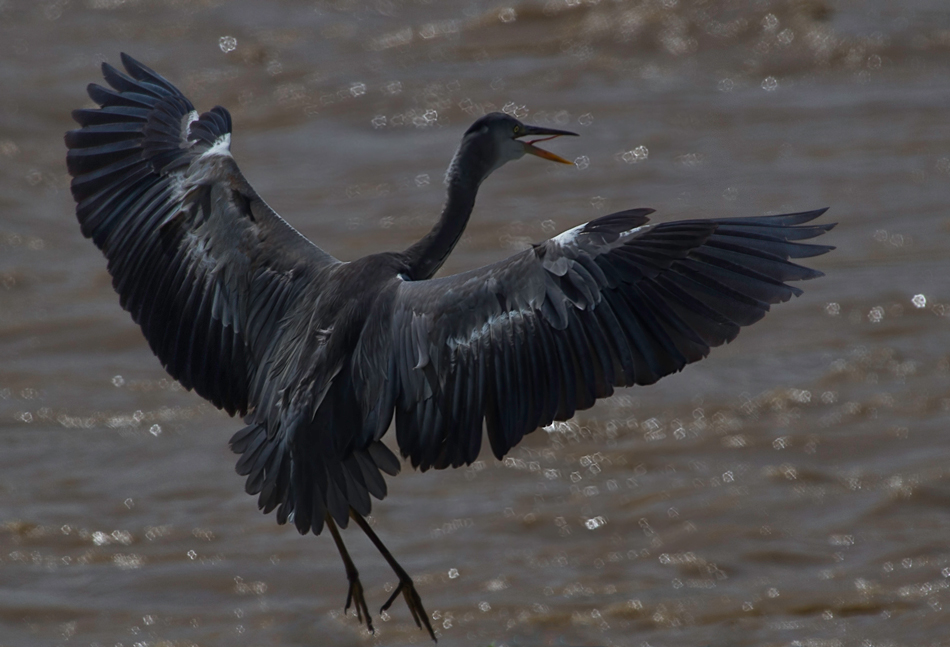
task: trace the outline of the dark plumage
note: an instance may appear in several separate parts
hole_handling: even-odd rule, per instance
[[[464,231],[480,183],[499,166],[526,153],[564,162],[521,138],[573,134],[528,126],[504,114],[485,115],[468,129],[447,175],[448,197],[442,217],[431,232],[404,252],[385,252],[344,264],[309,242],[270,209],[245,180],[230,154],[231,115],[219,106],[199,116],[187,98],[161,76],[123,54],[127,75],[104,63],[102,73],[112,89],[90,84],[89,95],[101,108],[73,111],[80,128],[66,134],[67,161],[81,229],[105,253],[115,289],[169,374],[247,424],[230,439],[247,492],[258,496],[259,508],[316,535],[328,524],[344,560],[358,614],[372,629],[359,578],[336,529],[355,519],[394,567],[414,618],[434,635],[412,583],[364,521],[374,498],[386,497],[385,475],[396,475],[401,463],[381,440],[394,418],[399,451],[418,469],[454,467],[474,462],[481,448],[483,426],[495,457],[502,457],[529,432],[588,407],[620,386],[649,384],[701,358],[800,290],[785,283],[822,275],[788,260],[826,253],[831,247],[798,242],[819,236],[834,226],[809,224],[825,210],[766,217],[712,219],[648,224],[649,208],[618,212],[582,225],[498,263],[453,276],[432,279]]]

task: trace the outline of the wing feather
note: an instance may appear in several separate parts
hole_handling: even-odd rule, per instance
[[[422,470],[470,463],[477,457],[484,427],[494,454],[500,457],[537,427],[568,418],[621,386],[652,383],[708,355],[710,348],[732,340],[741,328],[762,318],[772,305],[802,293],[785,282],[812,279],[822,274],[788,261],[827,252],[832,247],[796,242],[820,236],[834,226],[809,224],[825,210],[776,216],[684,221],[647,226],[648,210],[631,210],[601,218],[494,265],[446,278],[399,284],[388,311],[374,314],[391,323],[372,340],[373,348],[390,348],[396,376],[389,399],[394,402],[397,438],[401,452]],[[380,386],[372,380],[357,386],[367,392]],[[365,429],[363,435],[378,434],[378,429]],[[368,364],[357,372],[370,375]]]
[[[248,334],[252,317],[266,307],[265,321],[278,320],[289,305],[283,285],[303,263],[312,273],[338,262],[302,237],[262,203],[227,153],[207,154],[212,145],[230,135],[231,117],[220,107],[199,117],[190,102],[167,80],[123,54],[127,75],[104,63],[103,76],[111,88],[90,84],[89,95],[101,108],[76,110],[73,116],[82,128],[66,134],[67,161],[82,231],[104,251],[123,307],[129,310],[172,375],[230,413],[244,413],[258,403],[249,400],[247,378],[258,367],[237,365],[264,358],[261,333],[274,332],[258,318],[251,339]],[[245,286],[263,276],[267,285],[259,286],[257,300],[244,298]],[[280,243],[268,247],[268,237]]]
[[[125,74],[105,63],[101,69],[108,87],[91,84],[87,93],[100,107],[72,112],[80,128],[66,134],[67,162],[80,230],[102,250],[122,306],[129,311],[170,375],[229,413],[244,415],[247,426],[232,437],[231,448],[240,455],[236,468],[264,511],[276,510],[279,523],[293,520],[300,532],[320,532],[328,511],[344,526],[351,506],[366,515],[370,496],[383,497],[387,491],[380,471],[395,475],[400,465],[394,454],[375,441],[354,450],[335,446],[333,438],[315,427],[331,425],[332,405],[315,420],[316,412],[340,370],[340,363],[326,356],[320,330],[310,328],[310,316],[319,298],[317,287],[343,265],[302,236],[269,208],[245,180],[229,152],[232,120],[221,106],[199,115],[174,85],[124,54]],[[424,366],[439,354],[429,351],[424,320],[414,345],[416,365]],[[428,412],[432,437],[445,426],[438,406]]]

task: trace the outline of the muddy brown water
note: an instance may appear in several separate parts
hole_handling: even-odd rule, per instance
[[[370,634],[342,611],[347,583],[332,541],[278,526],[245,495],[226,441],[239,424],[169,381],[116,298],[99,252],[79,234],[68,189],[62,137],[100,63],[126,50],[179,85],[201,109],[224,104],[234,115],[233,153],[254,187],[292,224],[340,259],[408,245],[427,231],[442,202],[441,177],[460,135],[476,115],[506,107],[529,122],[572,128],[583,136],[550,147],[577,164],[559,168],[532,158],[507,166],[484,184],[472,222],[446,271],[475,267],[611,210],[649,205],[658,219],[773,213],[829,206],[838,227],[823,239],[838,249],[810,263],[828,274],[708,359],[651,387],[625,390],[567,423],[533,433],[501,463],[486,454],[470,468],[420,474],[406,467],[372,517],[376,530],[415,578],[443,645],[950,646],[950,259],[950,8],[935,0],[701,2],[686,0],[544,0],[512,3],[405,0],[298,2],[63,0],[0,0],[0,646],[428,645],[400,600]],[[348,530],[347,538],[374,610],[387,598],[395,578],[364,536]]]

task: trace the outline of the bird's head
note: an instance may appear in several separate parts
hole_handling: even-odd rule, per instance
[[[535,146],[539,142],[562,136],[577,136],[574,132],[528,125],[507,114],[494,112],[479,118],[465,133],[460,151],[476,158],[480,181],[507,162],[519,159],[528,154],[559,163],[571,164],[573,163],[555,154]]]

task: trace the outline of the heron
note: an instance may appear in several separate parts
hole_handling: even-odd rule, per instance
[[[835,225],[813,223],[826,209],[778,215],[649,222],[652,209],[629,209],[591,220],[496,263],[450,276],[435,276],[465,231],[481,182],[505,164],[529,155],[557,163],[572,163],[536,144],[576,133],[526,124],[505,113],[484,114],[467,129],[445,175],[447,195],[440,217],[428,234],[403,251],[378,253],[343,263],[307,239],[269,207],[242,175],[230,151],[232,119],[220,105],[200,114],[172,83],[126,54],[120,55],[125,72],[103,62],[102,74],[109,87],[91,83],[86,90],[98,107],[77,109],[71,115],[81,128],[66,132],[67,162],[80,230],[105,254],[115,290],[169,375],[245,424],[230,440],[248,494],[256,495],[258,507],[303,534],[329,531],[341,556],[349,585],[344,612],[354,605],[357,621],[374,631],[361,581],[340,534],[351,520],[369,537],[399,579],[382,613],[402,594],[416,625],[437,639],[414,583],[367,522],[372,499],[387,495],[386,477],[399,473],[402,461],[382,440],[392,425],[401,458],[420,471],[470,465],[480,454],[484,436],[498,460],[533,430],[568,419],[621,387],[650,384],[700,359],[764,316],[771,306],[803,293],[788,282],[817,278],[823,273],[790,261],[822,254],[834,247],[804,242],[824,234]]]

